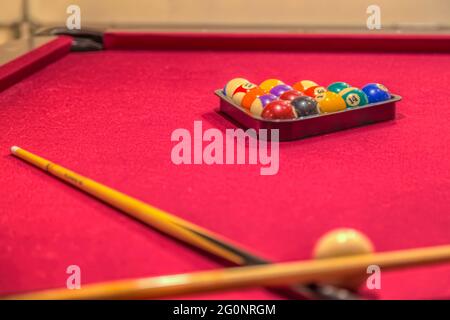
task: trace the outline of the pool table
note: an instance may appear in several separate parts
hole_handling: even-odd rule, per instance
[[[83,284],[127,278],[180,273],[219,268],[228,265],[150,228],[11,155],[9,147],[16,145],[226,237],[273,261],[309,260],[315,243],[322,234],[334,228],[349,227],[363,231],[373,242],[378,252],[450,243],[450,35],[293,34],[185,33],[110,30],[103,32],[92,50],[76,50],[74,38],[63,35],[47,38],[30,50],[0,65],[0,294],[4,294],[66,286],[68,265],[79,265]],[[280,143],[278,174],[262,176],[258,165],[176,165],[171,161],[172,132],[181,127],[193,132],[194,121],[202,121],[203,129],[216,128],[222,132],[237,127],[235,123],[218,111],[219,100],[213,92],[238,75],[259,83],[267,78],[279,78],[289,84],[307,78],[324,85],[342,80],[358,87],[370,82],[382,83],[404,99],[397,104],[395,120],[388,121],[308,138]],[[450,265],[437,265],[382,273],[382,288],[368,293],[376,299],[450,299]],[[249,290],[196,295],[188,298],[215,299],[278,299],[284,297],[262,288]]]

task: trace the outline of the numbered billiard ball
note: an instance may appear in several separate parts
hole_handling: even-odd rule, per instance
[[[372,83],[365,85],[362,89],[362,91],[367,95],[369,103],[373,103],[385,101],[390,99],[391,97],[389,91],[384,85],[376,83]]]
[[[249,82],[247,79],[241,78],[234,78],[227,83],[224,88],[223,91],[226,96],[231,98],[236,88],[240,86],[241,84]]]
[[[346,256],[372,254],[375,251],[374,246],[370,239],[365,235],[357,230],[346,228],[341,228],[330,231],[321,237],[317,242],[314,248],[313,255],[314,259],[324,259],[342,257]],[[336,286],[345,288],[356,291],[366,280],[368,276],[365,269],[361,272],[350,276],[346,276],[339,278],[335,278],[326,283]]]
[[[327,87],[327,91],[335,92],[336,93],[340,93],[340,91],[344,90],[344,89],[352,87],[347,83],[343,82],[334,82]]]
[[[277,97],[271,94],[265,94],[256,98],[252,103],[250,107],[250,111],[253,115],[260,116],[261,116],[263,110],[266,105],[273,101],[277,100]]]
[[[306,95],[314,98],[319,95],[325,93],[326,89],[324,87],[320,86],[312,86],[305,90],[304,93]]]
[[[255,99],[267,93],[259,87],[255,87],[251,89],[246,93],[241,102],[241,106],[246,109],[250,110],[250,108]]]
[[[291,90],[284,92],[279,98],[282,100],[286,100],[290,101],[298,97],[302,96],[304,95],[300,92],[296,90]]]
[[[252,89],[256,87],[256,85],[252,83],[248,82],[246,82],[237,87],[233,93],[232,98],[232,99],[236,104],[241,105],[241,102],[245,95]]]
[[[317,86],[318,86],[318,84],[312,81],[308,80],[303,80],[294,84],[293,87],[294,89],[303,93],[310,87]]]
[[[362,106],[368,104],[368,98],[365,93],[357,88],[351,87],[349,88],[343,89],[339,94],[344,100],[346,104],[347,108],[357,107]]]
[[[290,86],[285,84],[281,84],[274,87],[270,90],[270,93],[278,97],[285,92],[294,89]]]
[[[291,101],[291,104],[294,108],[296,112],[298,117],[304,117],[319,114],[317,103],[314,99],[308,96],[301,96],[296,98]]]
[[[296,113],[294,109],[289,102],[290,101],[282,100],[276,100],[272,102],[271,102],[265,106],[261,115],[264,119],[276,120],[277,119],[293,119],[297,117]]]
[[[262,89],[268,93],[270,93],[270,90],[274,87],[278,85],[284,84],[285,83],[280,80],[276,79],[268,79],[264,81],[258,86]]]
[[[325,113],[330,113],[339,111],[347,109],[346,108],[346,104],[342,97],[340,95],[330,91],[326,91],[326,92],[316,97],[316,101],[318,102],[318,105],[320,112]]]

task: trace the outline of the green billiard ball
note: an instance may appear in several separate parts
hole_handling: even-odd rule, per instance
[[[344,89],[338,94],[342,97],[346,104],[347,108],[358,107],[363,106],[368,104],[368,98],[366,94],[361,90],[357,88],[353,87],[348,88]]]
[[[342,82],[334,82],[327,87],[327,91],[332,91],[330,92],[338,93],[338,94],[343,90],[351,87],[348,83]]]

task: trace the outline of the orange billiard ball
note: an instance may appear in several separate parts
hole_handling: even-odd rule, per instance
[[[252,104],[255,100],[257,98],[261,96],[266,94],[266,92],[262,89],[259,87],[255,87],[251,89],[244,95],[244,96],[241,102],[241,106],[246,109],[250,110]]]
[[[277,97],[271,94],[265,94],[256,98],[252,103],[250,107],[250,113],[254,115],[260,117],[262,113],[265,106],[271,102],[277,100]]]
[[[319,85],[315,82],[310,80],[303,80],[294,84],[293,87],[294,89],[303,93],[309,88],[314,86],[318,86]]]

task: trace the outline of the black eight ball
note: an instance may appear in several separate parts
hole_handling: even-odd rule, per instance
[[[317,105],[317,103],[313,98],[306,96],[301,96],[296,98],[291,101],[291,104],[294,108],[298,116],[299,117],[303,117],[308,116],[315,115],[319,113]]]

